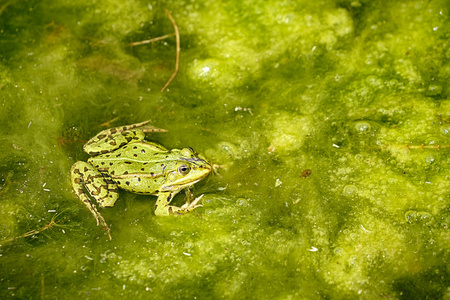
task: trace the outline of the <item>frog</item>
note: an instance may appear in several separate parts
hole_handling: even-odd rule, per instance
[[[97,226],[102,225],[110,240],[112,239],[110,228],[93,201],[94,199],[100,208],[113,207],[119,196],[119,189],[142,195],[152,195],[157,196],[154,212],[156,216],[184,215],[203,205],[198,204],[202,196],[195,198],[192,202],[188,199],[185,204],[179,207],[170,204],[176,194],[182,190],[187,189],[207,176],[212,171],[212,164],[202,156],[198,154],[191,148],[173,149],[169,150],[159,144],[145,140],[146,134],[152,132],[165,132],[168,131],[148,125],[149,121],[107,129],[100,132],[83,145],[83,150],[91,156],[87,161],[78,161],[71,167],[71,183],[75,194],[87,207],[94,216],[97,222]]]

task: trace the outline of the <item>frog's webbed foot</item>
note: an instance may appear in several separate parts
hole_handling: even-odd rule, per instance
[[[180,207],[176,206],[167,205],[171,200],[175,194],[166,195],[168,194],[160,194],[158,198],[157,202],[155,206],[155,215],[159,216],[176,215],[181,215],[189,213],[198,207],[202,207],[204,205],[198,203],[201,199],[204,196],[202,195],[198,197],[191,202],[187,201],[185,204]]]
[[[144,140],[145,136],[145,133],[152,132],[166,132],[167,130],[154,127],[150,125],[145,125],[151,121],[149,120],[144,122],[128,125],[107,129],[102,131],[88,141],[83,147],[84,151],[91,155],[97,155],[107,153],[115,150],[131,142],[138,142]]]
[[[200,204],[196,204],[203,198],[204,195],[203,194],[198,197],[193,200],[195,201],[190,202],[188,201],[183,205],[179,208],[186,210],[188,212],[189,212],[198,207],[202,207],[204,205]]]

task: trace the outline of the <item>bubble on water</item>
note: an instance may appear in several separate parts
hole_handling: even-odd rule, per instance
[[[425,211],[421,211],[417,213],[417,219],[422,222],[426,225],[431,225],[433,222],[433,216],[429,213]]]
[[[248,203],[247,199],[243,198],[240,198],[236,200],[236,204],[239,206],[248,206]]]
[[[450,132],[450,126],[446,125],[448,126],[443,126],[440,128],[440,132],[445,135],[449,134]]]
[[[354,128],[355,128],[357,132],[366,132],[370,130],[371,129],[371,125],[367,122],[363,121],[359,121],[355,123]]]
[[[343,248],[339,247],[337,247],[334,249],[334,253],[337,255],[339,255],[343,254],[344,251]]]
[[[426,163],[431,165],[431,164],[435,163],[435,157],[432,155],[430,155],[426,157],[425,160]]]
[[[386,85],[389,87],[396,87],[398,84],[398,80],[394,79],[391,80],[386,83]]]
[[[430,85],[428,89],[429,94],[433,95],[437,95],[441,93],[442,91],[442,86],[436,85]]]
[[[416,221],[417,217],[417,212],[412,210],[405,212],[405,218],[408,223],[412,223]]]
[[[405,218],[408,223],[416,223],[429,226],[433,224],[434,223],[434,219],[431,213],[430,213],[426,211],[418,211],[410,210],[405,213]]]
[[[354,185],[348,185],[344,187],[343,191],[345,195],[351,195],[356,193],[357,191],[357,187]]]
[[[430,136],[425,140],[425,144],[428,145],[436,145],[440,142],[439,141],[438,137],[434,136]]]
[[[378,76],[374,75],[369,75],[366,79],[366,83],[367,83],[373,86],[380,86],[382,85],[382,81]]]

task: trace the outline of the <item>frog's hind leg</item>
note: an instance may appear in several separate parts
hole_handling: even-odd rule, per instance
[[[98,211],[95,204],[92,202],[91,198],[95,199],[98,203],[100,207],[104,207],[113,206],[118,197],[118,189],[115,183],[111,179],[107,178],[91,165],[85,162],[79,161],[72,166],[71,173],[71,179],[74,192],[79,198],[89,209],[96,219],[98,226],[100,223],[107,232],[109,238],[112,239],[110,232],[110,229],[102,215]],[[87,192],[89,193],[91,197],[88,196]]]
[[[84,146],[84,151],[91,155],[96,155],[110,152],[115,150],[131,142],[138,142],[144,140],[145,136],[145,133],[152,132],[166,132],[166,130],[154,127],[150,125],[145,125],[151,121],[144,121],[144,122],[123,126],[113,128],[104,130],[99,133],[88,141]]]

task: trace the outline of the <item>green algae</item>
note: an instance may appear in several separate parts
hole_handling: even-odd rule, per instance
[[[3,121],[0,132],[0,298],[108,298],[123,296],[128,298],[201,299],[380,299],[450,299],[449,260],[450,117],[448,47],[448,1],[159,1],[86,1],[9,1],[0,6],[0,115]],[[147,120],[170,131],[147,137],[169,148],[190,146],[221,166],[218,176],[213,176],[194,186],[195,195],[204,194],[204,207],[182,218],[156,218],[152,213],[155,198],[122,192],[116,206],[101,211],[111,227],[113,238],[110,242],[90,214],[70,190],[69,170],[74,161],[87,159],[81,145],[102,129],[105,122],[115,126]],[[180,29],[182,45],[180,71],[165,93],[160,91],[175,67],[175,37],[148,45],[131,47],[130,43],[173,33],[173,29],[163,10],[170,9]],[[12,241],[16,237],[44,228],[58,212],[58,226]],[[184,196],[178,195],[174,202],[181,203]]]

